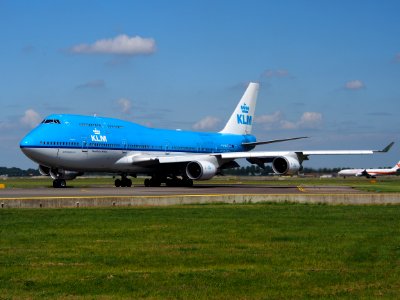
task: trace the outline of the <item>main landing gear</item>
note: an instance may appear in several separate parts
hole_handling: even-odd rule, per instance
[[[193,185],[193,180],[192,180],[188,178],[183,178],[181,179],[176,177],[172,178],[162,178],[154,176],[150,179],[145,179],[144,182],[145,187],[160,187],[163,182],[166,186],[171,187],[192,187]]]
[[[65,188],[66,186],[66,180],[62,179],[56,179],[54,180],[53,181],[53,188]]]
[[[122,179],[116,179],[115,182],[115,186],[118,187],[131,187],[132,185],[132,180],[126,177],[126,175],[122,175],[121,178]]]

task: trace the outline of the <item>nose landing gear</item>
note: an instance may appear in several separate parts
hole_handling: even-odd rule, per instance
[[[62,179],[56,179],[54,180],[53,181],[53,188],[65,188],[66,186],[66,180]]]

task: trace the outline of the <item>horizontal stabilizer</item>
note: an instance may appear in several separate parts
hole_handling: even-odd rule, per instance
[[[264,144],[268,144],[282,142],[294,140],[309,138],[310,137],[296,137],[294,138],[280,139],[265,141],[256,142],[242,143],[243,146],[255,146]]]

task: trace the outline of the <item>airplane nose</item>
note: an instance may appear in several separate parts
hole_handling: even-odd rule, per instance
[[[32,153],[31,153],[33,149],[31,148],[34,144],[34,140],[32,136],[29,134],[28,133],[20,142],[20,148],[21,150],[26,156],[31,157],[32,155]]]
[[[34,144],[33,142],[33,138],[29,134],[25,136],[20,142],[20,148],[23,149],[24,147],[28,147],[33,145]]]

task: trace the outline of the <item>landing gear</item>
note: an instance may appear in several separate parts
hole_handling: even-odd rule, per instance
[[[66,186],[66,181],[63,179],[56,179],[54,180],[53,181],[53,188],[65,188]]]
[[[159,178],[153,177],[150,179],[145,179],[144,183],[145,187],[160,187],[162,182],[161,181]]]
[[[193,185],[193,180],[192,180],[188,178],[183,178],[181,179],[176,177],[170,178],[164,178],[162,179],[158,177],[153,176],[151,179],[145,179],[144,182],[145,187],[160,187],[163,182],[166,186],[171,187],[192,187]]]
[[[121,179],[116,179],[115,182],[115,186],[118,187],[131,187],[132,185],[132,180],[123,175]]]

